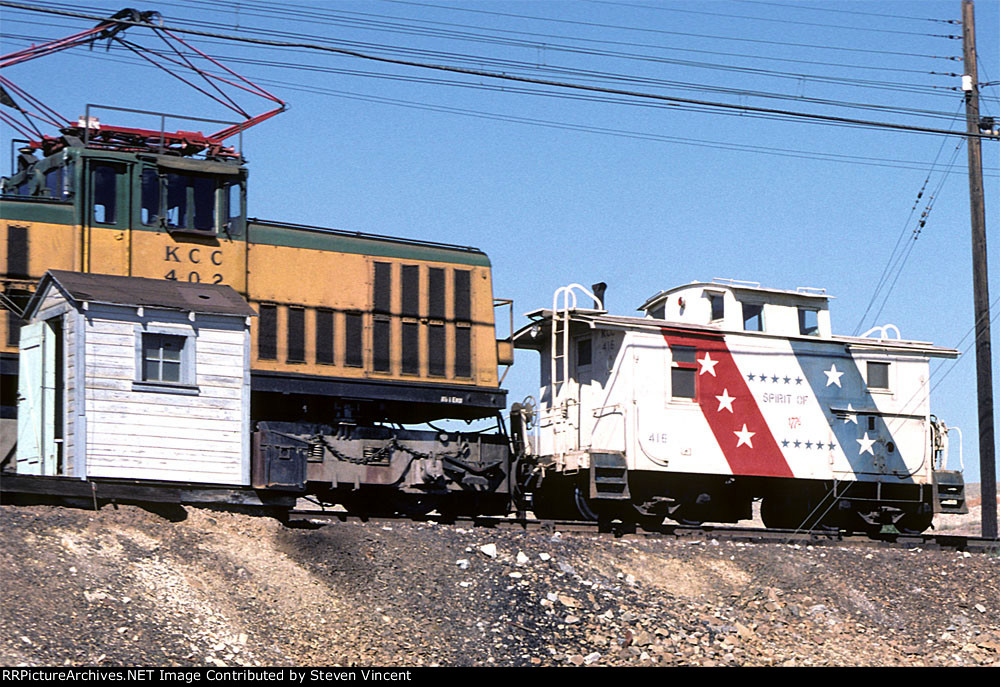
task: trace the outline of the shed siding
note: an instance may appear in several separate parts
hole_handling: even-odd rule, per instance
[[[248,484],[244,462],[250,458],[244,454],[244,405],[250,402],[244,390],[244,347],[247,342],[243,318],[199,315],[192,323],[184,313],[145,309],[141,318],[135,308],[93,306],[87,315],[86,360],[87,470],[89,476],[225,484]],[[138,379],[136,367],[137,324],[159,333],[170,331],[190,337],[188,345],[194,345],[196,396],[157,391],[133,390],[133,383]]]

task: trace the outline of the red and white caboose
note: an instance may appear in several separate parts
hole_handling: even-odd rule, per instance
[[[931,414],[928,383],[930,358],[956,358],[958,351],[900,338],[895,326],[880,327],[861,337],[831,335],[827,293],[819,289],[775,290],[744,282],[717,280],[710,283],[693,283],[656,294],[639,307],[644,317],[613,316],[604,312],[600,300],[579,284],[557,290],[552,307],[527,313],[531,322],[514,335],[515,346],[541,352],[541,387],[534,414],[521,409],[519,417],[533,416],[534,432],[526,438],[520,471],[538,517],[632,517],[658,523],[666,516],[680,522],[734,522],[752,517],[752,500],[761,499],[761,515],[767,527],[830,527],[871,532],[893,523],[902,531],[924,531],[936,512],[965,512],[962,472],[946,469],[948,429]],[[594,308],[576,307],[576,296],[581,292],[594,300]]]

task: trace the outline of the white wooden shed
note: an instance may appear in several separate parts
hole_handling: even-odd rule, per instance
[[[99,477],[226,485],[250,485],[250,431],[249,318],[256,315],[244,299],[229,286],[49,270],[28,305],[21,334],[16,473],[32,475],[58,475],[83,479]]]

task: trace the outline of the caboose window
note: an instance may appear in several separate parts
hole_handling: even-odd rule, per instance
[[[711,321],[716,321],[724,319],[724,294],[720,293],[710,293],[707,294],[710,302],[711,312]]]
[[[763,309],[763,305],[759,304],[742,303],[743,315],[743,329],[746,331],[756,331],[760,332],[764,331]]]
[[[696,399],[696,384],[697,370],[696,351],[695,347],[679,346],[672,346],[671,351],[673,362],[671,370],[671,396],[676,399]]]
[[[869,388],[887,390],[889,389],[889,363],[868,361],[867,364],[867,384]]]
[[[799,322],[800,335],[816,336],[818,332],[818,313],[815,309],[799,308],[798,312]]]

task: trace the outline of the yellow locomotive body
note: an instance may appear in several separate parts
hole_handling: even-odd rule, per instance
[[[505,405],[505,392],[499,386],[490,261],[484,253],[473,248],[250,219],[245,217],[247,172],[238,160],[210,160],[69,145],[42,159],[22,153],[18,172],[4,182],[0,214],[0,277],[6,314],[0,323],[0,366],[3,414],[9,424],[15,406],[19,308],[47,269],[54,269],[230,285],[249,301],[259,315],[252,323],[251,363],[252,415],[259,428],[255,444],[260,486],[303,488],[310,481],[328,491],[367,484],[390,485],[397,491],[504,490],[505,476],[494,470],[491,479],[462,482],[483,460],[492,465],[500,451],[467,449],[457,460],[467,464],[454,484],[442,478],[441,459],[459,455],[454,446],[467,444],[441,431],[406,434],[401,425],[447,419],[471,420],[498,415]],[[269,454],[294,457],[292,472],[275,456],[273,469],[268,468]],[[422,472],[434,478],[416,480],[415,460],[433,463]],[[1,458],[9,452],[11,431],[5,427]],[[486,441],[506,449],[504,436]],[[347,443],[331,450],[333,438]]]

